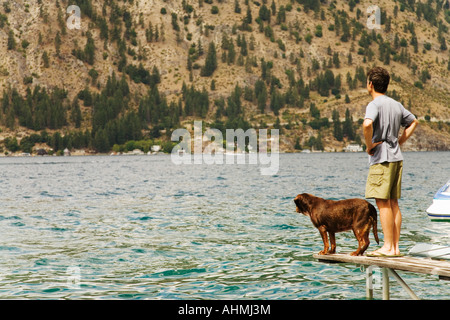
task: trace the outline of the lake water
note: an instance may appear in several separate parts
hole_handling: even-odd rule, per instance
[[[310,154],[281,154],[278,174],[271,176],[261,175],[258,165],[174,165],[169,155],[0,158],[0,299],[365,299],[365,273],[357,266],[349,264],[330,265],[317,262],[311,255],[322,249],[322,240],[308,218],[295,212],[294,197],[299,193],[308,192],[324,198],[337,199],[363,197],[368,165],[367,156],[362,153],[314,153]],[[417,242],[450,245],[450,223],[431,223],[425,211],[431,203],[434,194],[450,177],[450,153],[404,153],[403,198],[400,202],[403,215],[401,248],[405,253]],[[427,299],[447,299],[450,295],[450,282],[438,280],[437,276],[399,272],[419,297]],[[358,243],[351,232],[337,234],[337,252],[352,252]],[[410,298],[394,280],[391,289],[391,298],[405,299]],[[369,251],[377,247],[371,233]],[[375,286],[375,297],[381,298],[381,287]],[[381,224],[377,225],[382,240]]]

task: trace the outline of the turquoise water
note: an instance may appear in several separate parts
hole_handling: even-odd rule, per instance
[[[363,196],[368,164],[364,153],[280,154],[280,168],[275,176],[262,176],[257,165],[173,165],[169,155],[143,156],[114,156],[0,158],[0,299],[365,299],[365,273],[357,266],[349,264],[330,265],[317,262],[311,255],[322,248],[321,238],[307,217],[296,213],[293,199],[298,193],[307,192],[326,198],[339,199]],[[425,212],[438,188],[448,180],[450,171],[449,153],[405,153],[402,208],[403,220],[401,248],[405,252],[417,242],[423,242],[450,245],[450,223],[431,223]],[[399,272],[419,297],[429,299],[447,299],[450,295],[450,281],[439,281],[437,277]],[[337,234],[337,252],[352,252],[358,244],[351,232]],[[393,281],[390,298],[406,299],[410,297]],[[381,298],[381,288],[375,287],[375,297]],[[372,234],[370,250],[376,247]],[[378,231],[382,239],[381,225]]]

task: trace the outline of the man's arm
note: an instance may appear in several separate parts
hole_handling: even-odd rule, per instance
[[[365,139],[366,147],[366,151],[369,155],[373,155],[374,154],[373,149],[378,145],[382,143],[382,141],[374,143],[372,143],[373,129],[373,120],[368,118],[366,118],[363,123],[363,131]]]
[[[403,132],[402,136],[399,139],[399,144],[401,145],[406,142],[406,141],[413,133],[417,126],[418,126],[419,122],[417,119],[414,119],[412,123],[407,127],[405,129]]]

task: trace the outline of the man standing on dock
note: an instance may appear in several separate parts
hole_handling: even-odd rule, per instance
[[[367,73],[367,89],[373,100],[367,105],[363,128],[366,145],[366,150],[369,155],[369,161],[370,167],[366,185],[365,198],[374,198],[380,213],[380,218],[384,236],[384,245],[380,248],[366,256],[380,256],[387,257],[400,255],[399,241],[402,218],[398,202],[401,195],[401,185],[403,158],[400,147],[412,134],[418,125],[418,121],[413,114],[404,108],[402,104],[385,95],[389,84],[390,78],[388,71],[380,67],[374,67]],[[406,128],[399,139],[398,137],[401,125]]]

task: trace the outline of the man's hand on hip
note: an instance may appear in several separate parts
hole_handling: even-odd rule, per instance
[[[384,142],[382,141],[378,141],[380,142],[373,143],[372,142],[370,146],[367,146],[366,152],[371,156],[375,155],[374,154],[374,151],[375,147]]]

